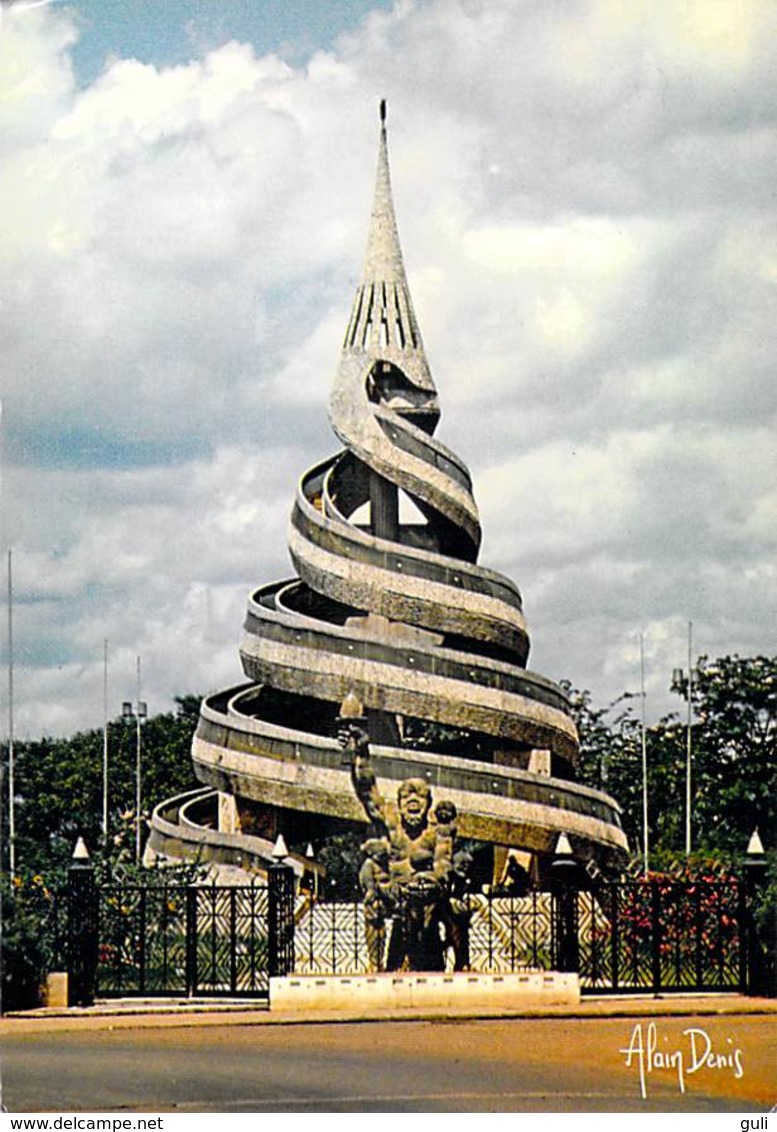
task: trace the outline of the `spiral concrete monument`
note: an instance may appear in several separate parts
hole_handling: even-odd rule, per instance
[[[288,546],[297,576],[258,587],[249,600],[240,652],[247,683],[205,698],[193,747],[195,774],[211,790],[166,804],[155,814],[151,845],[177,856],[198,847],[217,858],[261,868],[278,833],[296,847],[365,821],[336,738],[340,706],[350,694],[364,706],[377,783],[387,797],[408,777],[425,779],[438,799],[448,799],[457,807],[459,836],[522,852],[536,864],[548,859],[563,832],[579,858],[606,869],[617,866],[627,849],[617,805],[609,796],[574,782],[580,748],[566,695],[558,685],[526,668],[530,645],[519,590],[512,580],[476,562],[482,533],[469,472],[462,459],[433,436],[441,414],[403,263],[391,191],[385,118],[382,104],[376,184],[367,248],[331,391],[330,420],[343,449],[302,474],[293,507]]]

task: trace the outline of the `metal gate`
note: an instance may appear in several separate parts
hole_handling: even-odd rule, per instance
[[[746,991],[748,980],[749,909],[743,884],[735,880],[683,882],[652,878],[645,881],[630,881],[604,885],[579,894],[579,971],[583,993],[645,993]]]
[[[268,892],[265,883],[248,886],[177,886],[105,885],[99,889],[98,942],[96,993],[101,996],[216,996],[267,997],[269,989],[268,956]]]
[[[468,929],[466,970],[480,973],[504,973],[551,966],[552,946],[552,899],[550,893],[534,892],[519,898],[511,898],[488,892],[468,895],[466,899]],[[295,974],[316,974],[359,975],[373,972],[368,935],[360,895],[354,894],[350,901],[314,901],[306,899],[298,904],[295,934]],[[380,967],[386,969],[392,925],[389,918],[383,933]],[[447,953],[447,970],[454,970],[454,957],[450,948]]]
[[[360,900],[331,904],[297,894],[295,914],[294,874],[284,866],[271,866],[267,881],[249,886],[94,884],[90,869],[73,875],[68,886],[66,956],[73,989],[71,1004],[87,1005],[95,996],[231,996],[268,998],[270,974],[355,974],[386,966],[386,956],[374,958]],[[768,963],[754,923],[755,893],[742,881],[682,881],[653,877],[644,880],[615,882],[577,891],[573,886],[516,896],[496,892],[470,893],[457,914],[466,933],[466,956],[461,969],[498,973],[540,968],[578,971],[583,994],[732,991],[764,993]],[[455,957],[449,947],[446,961],[451,970]]]
[[[520,897],[493,892],[467,894],[467,971],[503,974],[528,969],[565,969],[579,972],[582,994],[746,991],[751,981],[750,958],[754,941],[750,911],[744,886],[738,881],[677,882],[652,878],[647,881],[616,882],[577,892],[530,892]],[[371,970],[366,926],[358,896],[349,902],[308,902],[298,910],[296,933],[296,974],[361,974]],[[453,955],[447,954],[448,971],[453,970]]]

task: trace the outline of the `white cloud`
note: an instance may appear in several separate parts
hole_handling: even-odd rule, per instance
[[[111,640],[113,679],[131,690],[135,655],[142,653],[151,707],[162,708],[174,693],[207,689],[237,677],[237,646],[247,590],[289,572],[284,531],[299,474],[335,448],[324,408],[358,272],[370,207],[379,97],[387,97],[395,197],[411,287],[444,408],[440,437],[471,464],[484,521],[483,561],[513,575],[525,592],[535,667],[612,697],[634,683],[636,636],[644,631],[654,711],[663,710],[671,667],[683,662],[686,621],[692,618],[699,652],[769,651],[767,607],[773,602],[775,279],[777,275],[773,182],[777,145],[777,56],[768,3],[713,0],[516,4],[510,0],[420,0],[371,17],[301,67],[234,41],[174,68],[115,59],[89,87],[78,89],[69,59],[77,28],[64,8],[6,16],[0,35],[0,176],[4,441],[3,538],[16,552],[19,720],[28,733],[63,731],[100,720],[102,639]]]

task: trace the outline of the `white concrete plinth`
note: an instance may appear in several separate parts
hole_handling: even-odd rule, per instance
[[[296,975],[270,979],[270,1009],[275,1011],[338,1010],[358,1012],[364,1010],[450,1009],[473,1010],[488,1008],[515,1010],[526,1006],[549,1005],[574,1005],[580,1002],[579,978],[576,974],[541,971],[507,974],[384,973],[372,975],[337,976]]]

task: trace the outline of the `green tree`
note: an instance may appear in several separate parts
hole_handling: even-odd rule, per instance
[[[636,697],[631,693],[625,693],[604,708],[594,707],[590,692],[577,690],[565,683],[580,738],[580,762],[578,776],[584,784],[609,793],[622,808],[622,820],[632,853],[638,853],[642,840],[641,734],[639,721],[635,718],[633,701]]]
[[[15,744],[16,807],[16,868],[21,876],[43,875],[50,884],[62,875],[69,863],[76,839],[83,836],[93,854],[113,856],[122,848],[113,844],[116,838],[124,842],[135,801],[136,732],[133,720],[116,719],[109,724],[109,846],[102,846],[103,731],[80,732],[68,739],[45,738]],[[191,742],[197,720],[199,697],[179,697],[176,711],[148,718],[141,731],[143,807],[147,814],[166,797],[196,785],[190,755]],[[4,828],[7,829],[7,796],[2,798]]]
[[[758,826],[765,844],[772,838],[775,825],[775,765],[777,658],[727,656],[712,661],[701,655],[693,669],[692,772],[692,845],[704,858],[733,859],[742,852],[754,827]],[[623,808],[623,823],[634,855],[639,856],[642,841],[642,782],[641,727],[634,711],[636,697],[627,693],[602,710],[593,706],[589,692],[568,689],[581,740],[581,781],[610,793]],[[687,725],[674,713],[646,729],[648,780],[648,826],[651,860],[671,861],[684,854],[685,830]],[[687,701],[688,679],[685,675],[671,687]]]
[[[766,845],[773,839],[775,827],[775,758],[777,742],[777,658],[761,656],[743,658],[736,655],[711,660],[702,655],[694,666],[692,703],[695,720],[692,730],[692,807],[694,844],[707,849],[740,849],[756,826]],[[688,681],[684,675],[673,687],[687,703]]]

